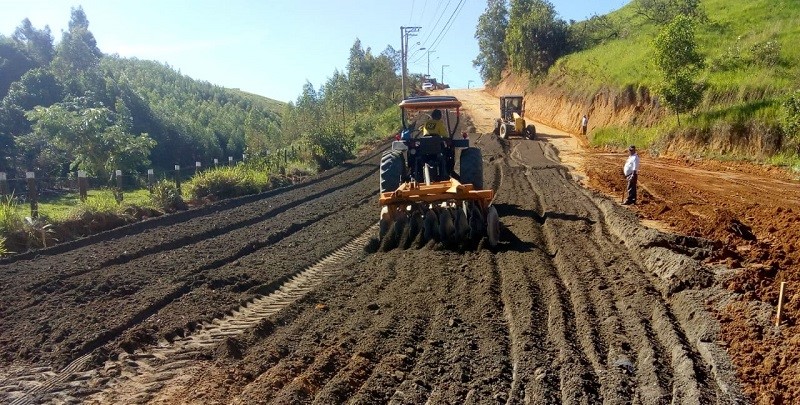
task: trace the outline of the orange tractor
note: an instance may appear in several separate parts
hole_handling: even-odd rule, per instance
[[[405,99],[400,104],[403,128],[389,150],[383,153],[380,168],[380,237],[382,242],[390,238],[400,245],[408,246],[414,241],[426,242],[432,239],[446,243],[459,244],[479,241],[485,236],[491,246],[496,246],[499,241],[499,217],[496,209],[492,204],[495,191],[483,188],[483,164],[480,148],[470,146],[466,133],[456,136],[460,115],[461,102],[451,96],[424,96]],[[429,111],[442,111],[448,136],[423,136],[417,120],[427,119]],[[455,171],[456,154],[458,155],[459,171]]]

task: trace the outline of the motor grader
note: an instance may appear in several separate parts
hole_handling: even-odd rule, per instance
[[[462,244],[478,242],[485,236],[492,247],[499,243],[499,216],[492,202],[495,193],[490,189],[484,189],[481,149],[470,146],[467,134],[456,135],[460,117],[461,102],[450,96],[422,96],[404,99],[399,105],[401,109],[402,128],[393,141],[390,149],[383,153],[380,165],[380,237],[382,244],[389,238],[399,245],[410,246],[414,241],[424,243],[432,239],[445,243]],[[447,132],[446,136],[434,135],[424,135],[419,125],[440,113]],[[459,170],[455,171],[456,154],[458,154]]]
[[[525,109],[523,97],[518,95],[505,95],[500,98],[500,106],[501,118],[497,119],[495,123],[494,133],[504,139],[510,136],[521,136],[532,140],[536,134],[536,127],[532,124],[526,125],[525,119],[523,118]]]

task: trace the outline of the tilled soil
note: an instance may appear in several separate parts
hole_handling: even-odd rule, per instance
[[[744,399],[726,353],[717,343],[718,322],[706,312],[704,301],[721,293],[712,286],[715,274],[699,262],[713,251],[703,240],[672,236],[642,227],[630,212],[580,186],[559,162],[555,149],[545,141],[501,140],[487,134],[470,138],[483,149],[485,182],[497,191],[496,204],[504,227],[498,248],[456,252],[432,242],[420,249],[376,251],[378,151],[302,185],[185,216],[182,221],[155,219],[138,232],[123,231],[97,236],[74,247],[0,265],[2,365],[0,372],[0,401],[19,403],[62,402],[115,403],[340,403],[346,401],[362,403],[739,403]]]
[[[641,194],[639,204],[632,208],[642,218],[657,220],[664,224],[673,232],[705,238],[714,241],[714,250],[707,262],[724,264],[729,270],[729,275],[721,280],[723,286],[734,293],[734,298],[715,301],[722,327],[722,334],[749,396],[759,404],[796,403],[800,400],[800,343],[797,338],[800,297],[797,287],[800,276],[800,185],[783,171],[739,163],[718,163],[685,159],[656,158],[644,155],[642,159]],[[621,195],[625,183],[618,171],[625,156],[596,154],[588,159],[589,184],[610,194]],[[786,282],[781,326],[774,326],[780,282]]]

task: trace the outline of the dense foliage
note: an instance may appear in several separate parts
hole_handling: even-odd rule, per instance
[[[508,25],[508,12],[505,5],[506,0],[488,0],[486,10],[479,18],[476,30],[475,37],[478,41],[479,49],[479,54],[473,62],[473,65],[478,68],[483,79],[489,82],[496,82],[500,80],[502,71],[506,66],[507,58],[503,46],[506,36],[506,32]]]
[[[567,22],[558,17],[553,4],[548,0],[511,0],[510,5],[504,0],[489,0],[485,11],[479,18],[475,36],[478,41],[479,52],[473,63],[479,70],[484,81],[491,83],[498,81],[504,69],[509,68],[516,72],[540,77],[551,67],[558,58],[568,53],[587,48],[619,36],[619,26],[605,16],[594,16],[586,21],[578,22],[573,21]]]
[[[173,164],[193,165],[195,161],[209,162],[214,158],[224,159],[228,156],[241,156],[249,146],[248,141],[262,150],[284,147],[295,141],[281,132],[280,113],[283,104],[268,99],[194,80],[163,64],[103,54],[98,48],[84,11],[80,7],[72,10],[68,30],[64,31],[60,42],[55,46],[49,28],[37,29],[26,18],[10,38],[0,36],[0,171],[15,173],[32,170],[48,175],[60,176],[71,170],[82,169],[95,176],[103,177],[113,170],[143,170],[151,164],[160,168],[171,168]]]
[[[694,27],[692,19],[683,15],[677,15],[670,24],[663,28],[654,41],[655,52],[654,57],[656,65],[663,75],[662,81],[658,88],[659,93],[667,104],[678,114],[692,110],[699,104],[702,98],[704,85],[696,80],[697,73],[704,65],[704,60],[698,51]]]
[[[397,72],[398,67],[397,54],[391,46],[379,55],[374,55],[369,47],[365,49],[357,38],[352,47],[345,72],[336,71],[317,91],[311,83],[306,83],[295,103],[290,103],[284,112],[284,133],[292,134],[303,143],[311,145],[312,160],[320,169],[327,169],[352,156],[352,152],[357,145],[379,138],[384,138],[399,126],[399,110],[389,121],[380,119],[388,108],[393,110],[401,97],[401,82]]]

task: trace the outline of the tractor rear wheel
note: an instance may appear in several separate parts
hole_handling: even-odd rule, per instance
[[[405,164],[403,155],[401,151],[392,150],[394,151],[388,151],[383,154],[380,164],[380,192],[391,192],[397,190],[401,183]]]
[[[475,190],[483,190],[483,165],[481,150],[475,147],[469,147],[462,150],[460,156],[460,182],[463,184],[472,184]]]

